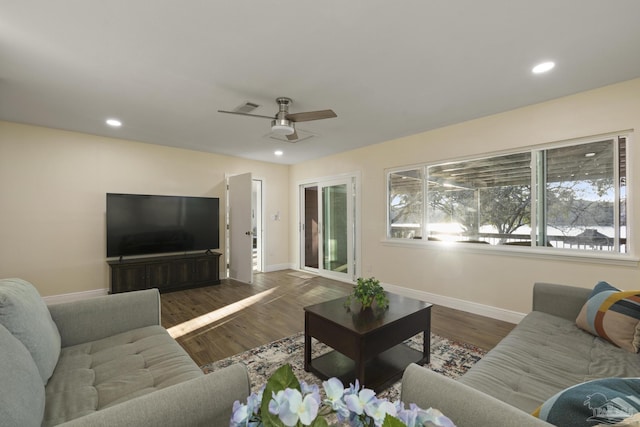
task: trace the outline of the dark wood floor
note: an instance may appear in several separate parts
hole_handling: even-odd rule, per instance
[[[194,289],[162,294],[162,323],[199,365],[218,360],[304,330],[304,314],[303,307],[349,294],[352,288],[349,284],[293,270],[287,270],[269,273],[254,274],[254,284],[250,285],[232,280],[223,280],[222,284]],[[434,306],[432,310],[432,332],[450,339],[470,343],[488,351],[516,325],[440,306]]]

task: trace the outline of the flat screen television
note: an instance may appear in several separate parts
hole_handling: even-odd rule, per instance
[[[107,257],[115,257],[217,249],[219,245],[219,198],[127,194],[106,193],[106,202]]]

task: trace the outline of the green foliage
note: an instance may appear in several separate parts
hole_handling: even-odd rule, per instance
[[[386,414],[382,427],[406,427],[406,426],[403,422],[396,418],[391,416],[388,414]]]
[[[510,234],[523,225],[529,225],[531,222],[531,188],[527,185],[515,185],[511,186],[498,186],[480,190],[480,199],[485,202],[480,205],[480,222],[479,227],[485,224],[490,224],[496,227],[500,234]]]
[[[357,281],[353,294],[349,296],[345,302],[345,307],[350,307],[352,299],[353,297],[362,304],[362,308],[372,307],[371,306],[374,300],[378,307],[382,309],[388,308],[389,304],[388,298],[383,288],[380,284],[378,280],[373,277],[366,279],[359,277]]]
[[[329,425],[327,421],[324,417],[317,417],[311,424],[310,426],[313,427],[329,427]]]
[[[272,398],[273,394],[288,388],[300,391],[301,387],[297,378],[293,372],[292,367],[288,364],[286,364],[277,369],[268,380],[263,395],[261,403],[261,411],[264,427],[285,427],[285,426],[276,414],[275,416],[269,412],[269,404]]]

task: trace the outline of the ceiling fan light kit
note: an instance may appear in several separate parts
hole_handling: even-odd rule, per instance
[[[271,128],[272,132],[284,135],[291,135],[296,132],[293,123],[288,120],[284,119],[274,119],[272,121]]]
[[[240,110],[232,111],[218,110],[218,112],[230,114],[242,115],[244,116],[271,119],[271,129],[272,133],[286,136],[289,142],[296,142],[299,138],[294,125],[295,122],[300,122],[317,120],[337,117],[336,113],[331,110],[324,110],[295,113],[289,113],[289,105],[292,104],[292,99],[285,97],[277,97],[276,102],[280,108],[274,117],[252,114]],[[257,104],[250,103],[252,106]]]

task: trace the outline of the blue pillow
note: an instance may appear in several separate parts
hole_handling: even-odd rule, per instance
[[[640,378],[606,378],[586,382],[570,387],[558,393],[550,398],[534,411],[533,415],[551,424],[561,427],[591,427],[601,424],[612,424],[620,422],[640,412]]]

